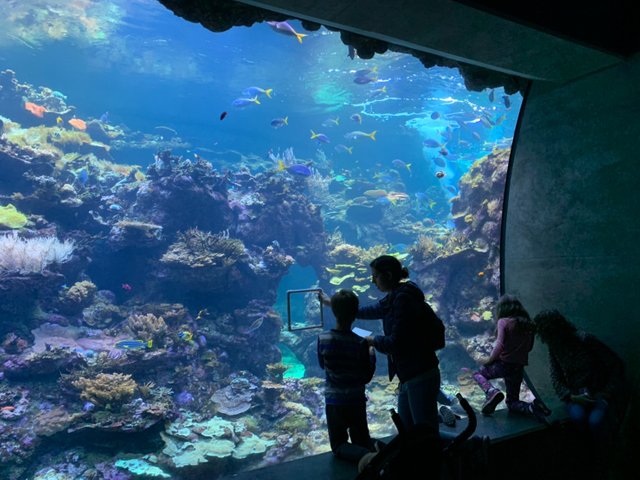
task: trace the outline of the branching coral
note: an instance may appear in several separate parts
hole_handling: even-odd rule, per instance
[[[161,262],[169,264],[181,264],[192,268],[207,267],[221,267],[226,268],[231,266],[245,254],[245,246],[241,240],[229,238],[228,233],[213,234],[209,232],[203,232],[196,228],[179,234],[178,239],[161,258]]]
[[[137,383],[132,379],[131,375],[115,373],[112,374],[102,373],[93,378],[82,377],[72,382],[73,386],[81,391],[80,395],[82,399],[93,403],[97,405],[120,404],[124,403],[134,395],[138,387]]]
[[[147,314],[135,314],[129,317],[127,321],[127,326],[134,337],[146,341],[152,339],[155,344],[160,344],[166,336],[168,328],[162,316],[157,317],[153,314],[149,313]]]

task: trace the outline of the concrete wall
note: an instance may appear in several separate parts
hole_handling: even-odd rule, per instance
[[[637,56],[628,61],[563,85],[534,82],[526,101],[512,166],[512,173],[507,204],[504,246],[504,291],[519,295],[532,316],[542,309],[557,308],[579,327],[596,335],[622,356],[626,363],[637,401],[640,389],[640,60]],[[527,370],[544,397],[554,397],[548,378],[547,356],[545,345],[537,344]],[[636,420],[627,426],[638,429]]]

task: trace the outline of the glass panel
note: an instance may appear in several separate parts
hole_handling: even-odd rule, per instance
[[[499,294],[502,203],[511,144],[522,97],[499,88],[470,92],[456,68],[424,68],[414,56],[390,51],[366,61],[352,55],[337,33],[321,28],[313,33],[291,20],[289,34],[265,23],[215,34],[177,17],[153,0],[49,1],[9,2],[0,19],[0,355],[0,478],[17,478],[26,466],[41,478],[91,470],[91,479],[127,478],[131,472],[181,479],[200,468],[217,476],[329,451],[324,405],[324,372],[317,363],[317,340],[322,328],[287,331],[286,291],[319,287],[330,296],[342,288],[356,292],[361,306],[371,304],[384,296],[373,283],[369,262],[383,253],[398,257],[447,327],[447,347],[439,352],[443,390],[451,396],[460,390],[478,410],[485,398],[470,376],[480,359],[490,353],[495,327],[493,308]],[[366,388],[369,429],[376,439],[396,432],[387,411],[396,404],[397,379],[389,383],[385,356],[378,354],[376,375]],[[295,296],[294,322],[309,326],[319,318],[317,294]],[[382,322],[357,320],[354,326],[382,335]],[[325,307],[324,330],[337,326],[330,308]]]

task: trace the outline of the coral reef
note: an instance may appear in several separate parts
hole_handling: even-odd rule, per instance
[[[106,373],[102,373],[93,378],[82,377],[72,381],[71,384],[80,391],[80,397],[84,400],[89,401],[97,405],[105,406],[110,405],[120,405],[131,398],[135,393],[138,387],[137,383],[133,380],[131,376],[117,373],[110,374]]]
[[[18,211],[14,205],[10,204],[4,206],[0,206],[0,227],[7,227],[13,229],[19,229],[25,226],[28,220],[26,216],[22,213]]]
[[[154,345],[158,346],[163,345],[164,339],[168,332],[168,328],[162,316],[158,317],[151,313],[146,314],[135,314],[130,316],[127,320],[127,328],[136,339],[141,339],[145,341],[152,340]]]
[[[86,280],[77,282],[67,289],[62,291],[59,297],[59,305],[60,311],[66,314],[71,315],[79,313],[93,302],[97,287],[93,282]]]

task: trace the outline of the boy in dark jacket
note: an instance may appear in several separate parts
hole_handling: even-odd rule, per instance
[[[341,290],[331,297],[331,307],[336,319],[336,328],[320,334],[318,340],[318,358],[320,366],[326,372],[325,398],[327,423],[331,448],[334,454],[341,458],[356,462],[365,454],[374,450],[367,424],[365,386],[372,379],[375,369],[375,351],[367,345],[367,341],[351,331],[352,324],[358,311],[359,303],[357,296],[350,290]]]

